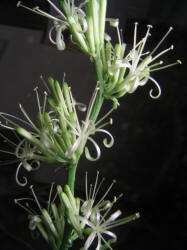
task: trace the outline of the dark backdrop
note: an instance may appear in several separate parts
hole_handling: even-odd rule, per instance
[[[186,99],[187,89],[186,81],[187,75],[185,60],[186,56],[187,12],[187,2],[170,0],[161,1],[139,0],[108,0],[108,16],[120,18],[121,27],[124,32],[124,39],[128,47],[132,45],[133,25],[134,21],[139,21],[139,32],[145,32],[147,24],[151,23],[154,27],[151,38],[147,46],[151,49],[172,24],[175,28],[161,48],[166,48],[171,44],[175,44],[175,50],[164,58],[167,64],[181,58],[183,65],[159,72],[154,75],[162,87],[162,96],[157,100],[152,100],[148,94],[152,86],[149,82],[145,87],[139,88],[134,94],[126,96],[120,100],[120,108],[113,113],[114,125],[108,128],[115,138],[115,144],[112,149],[106,149],[102,147],[102,155],[100,160],[94,163],[89,162],[82,157],[77,174],[76,192],[84,196],[84,178],[86,169],[90,179],[94,181],[96,170],[100,170],[100,176],[107,177],[105,182],[106,188],[115,178],[117,182],[109,196],[124,193],[124,197],[119,201],[119,205],[125,216],[137,211],[141,212],[141,218],[137,221],[123,226],[117,230],[119,237],[114,249],[169,249],[181,250],[186,249],[187,225],[186,180],[187,176],[186,113],[187,103]],[[95,82],[94,73],[88,58],[75,50],[60,52],[50,45],[47,38],[47,31],[50,25],[47,20],[15,7],[16,1],[0,1],[0,110],[6,112],[21,116],[18,105],[21,102],[33,118],[36,111],[34,91],[34,86],[39,86],[41,95],[44,89],[39,79],[41,74],[45,77],[51,76],[61,80],[65,71],[67,76],[67,81],[71,84],[73,93],[77,100],[87,103],[93,90]],[[28,227],[27,214],[13,203],[14,197],[24,197],[28,195],[29,187],[21,188],[16,185],[14,180],[16,165],[2,166],[0,170],[0,249],[7,250],[48,249],[44,241],[35,235],[31,237]],[[39,171],[29,175],[29,183],[34,183],[36,190],[40,189],[41,195],[45,197],[49,189],[49,183],[53,181],[64,184],[66,174],[66,169],[54,172],[55,166],[42,165]],[[44,0],[23,1],[30,6],[34,4],[42,6],[46,11],[49,7]],[[103,114],[110,107],[110,103],[106,103],[102,111]],[[96,140],[102,142],[102,138],[95,135]],[[6,155],[2,155],[2,160],[6,159]],[[2,142],[1,148],[5,146]],[[78,249],[77,245],[74,249]]]

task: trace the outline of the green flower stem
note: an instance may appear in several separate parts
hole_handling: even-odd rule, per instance
[[[69,167],[68,175],[68,179],[67,183],[70,188],[71,191],[74,196],[74,190],[75,178],[77,166],[79,161],[79,156],[78,159],[75,164],[71,164]]]
[[[97,94],[97,95],[92,111],[90,116],[90,120],[96,121],[96,120],[98,116],[104,100],[104,94],[103,96],[104,88],[103,71],[103,65],[100,54],[95,58],[93,59],[94,61],[94,66],[96,74],[97,83],[99,90]]]
[[[59,250],[68,250],[69,249],[68,242],[70,238],[72,230],[72,226],[70,224],[66,224],[65,233],[63,243]]]

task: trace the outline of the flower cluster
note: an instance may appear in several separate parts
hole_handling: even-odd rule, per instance
[[[16,180],[18,184],[23,186],[27,184],[27,179],[23,176],[24,182],[21,182],[18,177],[20,168],[23,166],[27,171],[35,170],[40,165],[40,161],[48,163],[62,163],[63,165],[67,165],[75,164],[77,160],[83,152],[84,148],[86,158],[92,161],[99,160],[101,153],[99,146],[92,137],[95,133],[100,132],[107,134],[110,138],[109,143],[106,138],[102,141],[106,147],[112,147],[114,140],[111,134],[102,127],[112,123],[111,119],[107,122],[101,124],[104,119],[112,112],[113,108],[104,116],[96,122],[90,119],[90,117],[98,89],[95,90],[90,102],[86,115],[85,120],[80,124],[75,106],[78,106],[80,110],[85,111],[87,107],[81,103],[76,103],[72,95],[70,88],[65,81],[61,84],[57,81],[50,77],[48,80],[48,95],[45,91],[43,106],[41,103],[37,87],[35,90],[37,98],[38,108],[39,110],[37,115],[36,124],[31,120],[24,108],[20,105],[21,110],[27,120],[26,121],[5,113],[0,112],[0,117],[6,122],[0,124],[2,126],[11,130],[20,136],[18,145],[6,138],[5,139],[10,142],[15,148],[15,152],[6,152],[3,150],[0,151],[4,153],[14,154],[20,161],[16,173]],[[96,157],[91,157],[88,147],[85,147],[87,141],[90,141],[96,149]],[[18,121],[25,125],[29,126],[31,130],[26,129],[17,123]],[[49,111],[46,111],[47,101],[49,104]],[[17,121],[16,122],[8,118],[9,117]],[[4,136],[1,133],[0,136]]]
[[[64,237],[64,228],[68,225],[72,226],[68,244],[72,244],[76,238],[85,239],[84,250],[90,249],[95,239],[97,242],[96,250],[105,249],[112,249],[111,244],[117,241],[117,235],[111,231],[111,229],[129,222],[140,217],[139,212],[121,219],[118,219],[122,213],[120,210],[110,213],[113,206],[122,195],[118,197],[114,197],[112,201],[105,199],[115,182],[112,183],[98,202],[95,202],[103,181],[99,184],[98,183],[99,172],[97,172],[96,180],[94,185],[90,184],[90,190],[88,190],[87,177],[86,173],[86,199],[84,200],[77,197],[74,197],[68,185],[64,185],[64,190],[59,184],[57,187],[57,191],[60,202],[57,206],[56,200],[57,194],[51,202],[53,183],[52,186],[47,203],[48,204],[47,209],[41,205],[31,185],[31,188],[34,199],[30,198],[24,198],[15,200],[17,204],[26,210],[29,214],[29,228],[32,230],[38,229],[47,242],[55,249],[59,249],[63,243]],[[38,208],[38,212],[31,207],[30,203],[34,201]],[[26,201],[25,205],[22,203]]]
[[[39,14],[52,20],[53,21],[53,25],[49,32],[49,38],[52,43],[56,45],[59,50],[64,50],[66,47],[64,40],[63,31],[67,29],[71,32],[72,41],[85,53],[94,56],[98,53],[99,49],[103,46],[104,42],[105,26],[106,8],[107,4],[107,0],[87,0],[78,6],[75,7],[74,0],[67,0],[59,2],[59,9],[55,4],[49,0],[47,1],[50,5],[56,12],[58,16],[53,16],[49,14],[42,10],[37,6],[33,8],[30,8],[24,5],[23,5],[20,0],[17,4],[18,8],[20,6],[33,12]],[[52,32],[56,30],[56,38],[55,41],[52,37]]]
[[[155,53],[165,39],[173,28],[171,26],[167,33],[162,38],[151,52],[145,50],[146,43],[151,34],[150,31],[152,26],[148,24],[146,33],[144,37],[137,41],[137,29],[138,23],[135,23],[133,44],[133,48],[126,55],[126,44],[122,42],[122,38],[119,29],[119,19],[106,18],[106,14],[107,0],[87,0],[78,7],[75,7],[74,0],[60,1],[59,8],[49,0],[47,0],[58,14],[57,18],[43,11],[38,7],[31,9],[18,2],[18,5],[44,16],[54,21],[54,25],[49,32],[49,37],[52,43],[56,45],[58,49],[65,49],[65,43],[63,37],[63,32],[65,29],[69,29],[72,36],[72,39],[84,53],[89,54],[93,59],[97,56],[100,61],[101,72],[102,76],[99,83],[104,90],[104,98],[114,100],[123,96],[128,93],[133,93],[139,86],[143,86],[150,80],[155,84],[158,90],[157,95],[153,94],[153,89],[150,90],[150,96],[155,99],[161,95],[161,89],[158,82],[151,76],[152,72],[168,68],[177,64],[181,64],[180,60],[174,63],[168,65],[162,66],[163,61],[154,62],[164,54],[173,49],[173,45],[154,56]],[[118,43],[114,45],[112,44],[111,37],[105,33],[105,27],[107,21],[108,23],[117,30]],[[53,40],[51,31],[56,30],[56,41]]]
[[[169,34],[173,28],[171,26],[168,31],[152,51],[153,52],[145,51],[144,52],[146,43],[150,35],[151,25],[146,26],[148,27],[145,36],[138,41],[137,40],[137,29],[138,23],[135,23],[134,34],[133,47],[127,55],[125,55],[126,48],[126,44],[121,42],[122,38],[118,34],[119,42],[113,47],[111,42],[107,42],[105,46],[105,55],[103,58],[104,63],[105,87],[105,97],[111,99],[115,98],[119,98],[123,96],[127,93],[132,93],[136,90],[138,86],[143,86],[150,80],[155,84],[158,89],[158,94],[153,96],[153,89],[150,90],[150,96],[153,98],[158,98],[161,93],[161,89],[158,83],[150,74],[155,71],[165,69],[169,67],[173,66],[177,64],[181,64],[181,60],[176,60],[178,62],[163,66],[162,67],[163,61],[160,61],[153,64],[156,60],[166,53],[173,49],[173,44],[167,49],[154,56],[153,56],[162,43]],[[118,23],[115,24],[118,26]]]

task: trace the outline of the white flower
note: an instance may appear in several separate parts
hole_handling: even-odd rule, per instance
[[[95,239],[97,239],[97,245],[96,250],[100,250],[103,243],[107,248],[112,249],[110,245],[117,240],[117,235],[109,230],[117,226],[122,225],[135,219],[139,218],[139,213],[136,213],[130,216],[120,219],[117,218],[122,214],[120,210],[118,210],[110,215],[109,214],[114,204],[121,196],[121,194],[118,198],[114,197],[113,201],[105,200],[105,198],[108,194],[112,187],[115,181],[111,184],[105,193],[100,200],[96,203],[96,197],[101,187],[103,180],[98,186],[98,180],[99,172],[97,172],[96,180],[94,186],[90,185],[90,190],[88,193],[87,180],[87,173],[86,176],[86,199],[83,203],[80,210],[83,215],[79,217],[81,222],[85,225],[84,233],[89,235],[84,245],[83,249],[85,250],[89,249]],[[111,239],[109,240],[105,239],[104,235]]]
[[[97,154],[95,158],[91,156],[87,147],[85,147],[85,152],[86,158],[92,161],[98,160],[100,157],[101,153],[100,148],[93,138],[91,136],[98,132],[104,133],[108,135],[110,138],[110,142],[107,142],[107,141],[106,137],[103,141],[103,144],[107,147],[112,147],[114,140],[113,136],[106,130],[102,128],[109,124],[112,124],[112,119],[105,123],[100,125],[100,123],[115,109],[113,108],[106,114],[100,119],[95,123],[94,121],[90,119],[90,117],[97,93],[99,89],[97,87],[94,92],[89,105],[88,108],[86,116],[85,121],[82,121],[82,125],[79,124],[78,119],[75,127],[72,127],[73,131],[72,133],[76,135],[78,137],[77,138],[74,144],[71,149],[67,152],[67,156],[70,157],[77,150],[79,150],[81,154],[86,142],[89,141],[92,143],[96,150]],[[76,115],[77,116],[75,108],[74,107],[74,111]]]

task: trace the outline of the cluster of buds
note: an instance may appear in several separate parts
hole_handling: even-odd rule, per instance
[[[118,218],[123,213],[119,210],[111,213],[113,206],[122,195],[118,197],[114,197],[112,201],[105,199],[115,182],[112,183],[100,199],[97,202],[96,199],[102,185],[103,179],[99,185],[98,183],[99,172],[97,172],[96,180],[94,185],[90,184],[90,188],[88,191],[87,177],[86,173],[86,199],[81,199],[73,195],[68,185],[63,186],[57,185],[57,193],[52,200],[52,191],[54,184],[51,187],[47,204],[45,209],[40,203],[36,195],[32,186],[31,187],[33,198],[16,199],[15,202],[29,213],[29,228],[33,230],[37,229],[52,248],[57,250],[62,249],[62,245],[69,248],[76,239],[85,239],[86,237],[85,243],[82,249],[87,250],[91,248],[94,241],[97,241],[97,245],[96,250],[105,249],[112,249],[111,244],[117,241],[117,236],[111,230],[111,229],[139,218],[139,213],[136,213],[118,220]],[[63,245],[65,241],[64,229],[69,226],[71,229],[67,245]],[[37,206],[37,211],[30,203],[34,201]],[[56,200],[57,196],[59,197],[59,201]],[[108,238],[107,240],[104,235]]]

